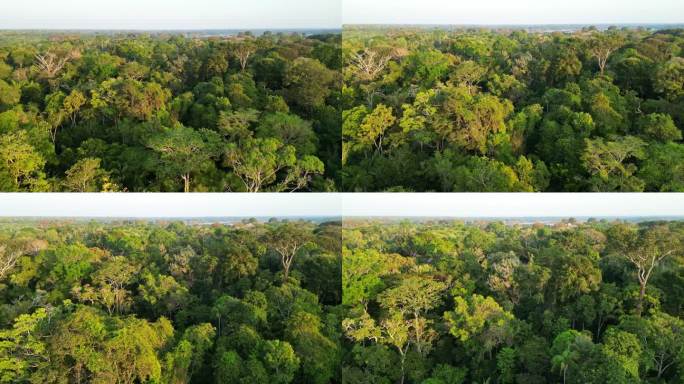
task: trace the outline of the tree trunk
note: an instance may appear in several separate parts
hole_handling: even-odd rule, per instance
[[[287,282],[289,276],[289,272],[292,262],[294,258],[294,254],[292,255],[283,255],[281,260],[283,266],[284,274],[283,278],[284,282]]]
[[[289,265],[285,265],[287,266],[284,266],[284,281],[286,282],[288,280],[289,274]]]
[[[406,356],[405,353],[402,353],[401,356],[401,373],[400,384],[404,384],[405,376],[405,360]]]
[[[182,177],[182,178],[184,182],[184,192],[190,192],[190,175],[188,174],[184,174]]]
[[[643,309],[643,302],[645,297],[646,289],[646,282],[642,282],[644,283],[640,283],[640,289],[639,296],[636,309],[636,313],[638,317],[642,317],[641,316]]]
[[[664,371],[663,366],[663,365],[662,361],[659,361],[657,365],[657,369],[658,371],[657,376],[658,380],[662,375]]]

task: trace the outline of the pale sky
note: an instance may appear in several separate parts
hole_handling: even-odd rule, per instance
[[[258,194],[236,193],[193,193],[189,194],[171,193],[112,193],[88,194],[66,193],[21,193],[17,194],[0,194],[0,216],[13,217],[144,217],[258,217],[319,216],[331,217],[341,215],[341,201],[339,195],[327,193],[262,193]]]
[[[450,194],[440,193],[288,193],[243,194],[239,193],[205,194],[200,193],[184,194],[165,193],[161,194],[118,193],[111,194],[26,193],[22,194],[0,194],[0,216],[13,217],[19,216],[66,217],[192,217],[227,216],[250,217],[317,216],[337,217],[376,216],[483,217],[576,217],[655,216],[684,216],[684,193],[667,193],[603,194],[599,193],[561,194],[548,193],[540,194],[510,193],[499,194],[483,193]]]
[[[476,24],[592,24],[615,23],[684,23],[684,0],[343,0],[343,24],[439,24],[443,25]]]
[[[363,193],[351,193],[343,195],[343,217],[395,216],[450,217],[585,217],[684,216],[684,193],[628,193],[605,194],[601,193],[544,193],[540,194],[524,193],[468,193],[464,194],[452,193],[386,193],[381,194]]]
[[[340,28],[341,20],[341,0],[0,0],[0,29],[264,29],[319,28]]]

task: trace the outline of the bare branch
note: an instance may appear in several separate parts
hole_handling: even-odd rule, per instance
[[[73,51],[68,54],[62,57],[58,57],[55,53],[49,52],[44,55],[40,54],[36,54],[35,58],[36,58],[38,66],[47,78],[54,78],[65,66],[68,62],[74,58],[79,56],[79,52]]]
[[[391,54],[381,54],[380,52],[366,48],[362,53],[354,53],[351,58],[351,64],[356,68],[360,75],[360,77],[366,80],[374,80],[385,68],[392,58]]]
[[[0,280],[4,279],[9,272],[13,269],[22,253],[16,250],[8,250],[6,246],[2,245],[0,248]]]

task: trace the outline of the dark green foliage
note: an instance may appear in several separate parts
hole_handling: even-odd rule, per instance
[[[340,142],[339,72],[341,65],[340,35],[303,36],[299,34],[266,34],[260,37],[240,36],[206,38],[168,34],[104,34],[27,33],[5,31],[0,34],[0,191],[132,191],[143,192],[213,191],[327,191],[336,189],[340,178]],[[251,188],[240,181],[245,170],[227,158],[235,154],[234,146],[242,157],[247,156],[251,146],[241,143],[254,138],[273,140],[289,154],[290,159],[273,167],[265,156],[259,156],[248,164],[251,173],[269,174],[258,188]]]
[[[341,228],[338,222],[316,224],[304,221],[262,223],[252,219],[227,225],[173,222],[155,223],[140,221],[43,222],[6,220],[0,223],[0,260],[3,266],[0,278],[0,383],[46,382],[149,383],[179,384],[184,383],[313,383],[317,384],[340,383],[341,333],[338,314],[341,302],[340,271]],[[285,227],[307,234],[310,241],[293,256],[289,279],[283,283],[278,246],[270,235]]]
[[[470,191],[474,192],[561,191],[682,191],[681,158],[684,100],[684,66],[680,51],[684,40],[681,30],[651,31],[625,28],[600,31],[590,28],[564,33],[466,29],[445,30],[402,27],[393,28],[347,27],[344,32],[343,51],[344,61],[343,112],[342,189],[348,191]],[[633,137],[644,141],[637,149]]]
[[[368,383],[442,384],[481,383],[678,383],[684,380],[684,309],[680,295],[684,288],[682,274],[684,263],[684,227],[681,222],[658,222],[630,223],[591,220],[583,224],[571,219],[551,224],[523,224],[481,221],[467,224],[459,221],[435,220],[418,222],[372,221],[358,219],[345,222],[343,258],[344,357],[343,380],[347,384]]]

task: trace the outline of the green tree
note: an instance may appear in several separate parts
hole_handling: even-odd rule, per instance
[[[678,253],[681,242],[681,235],[672,232],[667,225],[659,225],[648,228],[637,229],[633,227],[622,225],[616,225],[611,230],[612,246],[614,250],[621,253],[635,268],[640,289],[637,304],[635,311],[638,316],[642,314],[648,282],[656,268],[663,260]]]
[[[46,163],[46,161],[29,142],[27,131],[19,131],[7,134],[0,135],[0,186],[3,191],[43,191],[47,189],[47,185],[44,178],[43,168]]]
[[[465,298],[459,296],[455,297],[455,306],[453,311],[445,312],[444,317],[449,325],[449,333],[460,341],[480,348],[485,352],[490,353],[492,349],[508,341],[513,336],[510,323],[514,318],[512,314],[504,310],[493,298],[476,294],[471,297]]]
[[[654,75],[655,79],[655,87],[656,91],[665,95],[669,100],[674,100],[684,94],[683,88],[684,80],[684,58],[679,57],[675,57],[659,66],[659,67]]]
[[[51,358],[51,364],[39,372],[39,376],[49,380],[81,382],[85,380],[96,382],[112,382],[129,383],[160,380],[162,365],[159,355],[164,345],[173,334],[173,329],[168,320],[162,318],[153,323],[132,317],[120,319],[108,319],[93,308],[78,307],[55,327],[56,328],[47,340],[48,348]]]
[[[471,95],[469,90],[462,87],[445,89],[442,99],[442,113],[432,122],[433,128],[443,142],[437,146],[442,149],[445,142],[453,142],[463,149],[483,154],[486,152],[487,141],[490,136],[505,130],[505,119],[512,110],[512,105],[506,102],[502,102],[495,96],[479,94]]]
[[[117,191],[118,186],[109,181],[109,173],[101,168],[101,159],[97,158],[84,158],[75,163],[71,168],[65,172],[65,179],[63,183],[68,191],[79,192]]]
[[[551,349],[552,358],[551,360],[553,368],[560,371],[564,384],[567,380],[568,369],[578,364],[582,356],[582,351],[588,346],[593,345],[591,338],[584,334],[573,330],[568,330],[558,335],[554,340]]]
[[[497,355],[497,367],[500,373],[502,383],[510,383],[514,382],[515,363],[516,357],[516,350],[508,347],[501,350]]]
[[[239,144],[231,143],[227,146],[225,156],[225,164],[232,168],[234,174],[239,180],[246,192],[257,192],[265,190],[280,191],[290,190],[295,191],[306,187],[311,181],[313,175],[322,174],[325,166],[316,156],[304,156],[298,160],[297,156],[294,146],[286,145],[276,138],[257,138],[246,140]]]
[[[582,156],[584,166],[592,176],[590,183],[592,189],[596,191],[642,191],[644,187],[644,182],[635,176],[637,169],[636,165],[627,161],[631,159],[643,159],[645,143],[641,140],[632,136],[627,136],[614,141],[605,141],[600,138],[594,140],[586,139],[586,148]]]
[[[684,145],[672,142],[662,144],[651,144],[648,148],[648,154],[639,170],[639,177],[645,181],[648,191],[660,191],[664,192],[673,191],[684,191],[684,166],[682,166],[684,157]]]
[[[624,371],[628,372],[631,377],[635,379],[639,379],[639,367],[641,359],[642,348],[639,340],[636,335],[612,327],[609,328],[604,336],[604,341],[603,345],[604,353],[608,356],[616,359]]]
[[[190,192],[192,176],[210,166],[213,160],[219,156],[219,139],[215,133],[206,130],[198,131],[178,125],[150,138],[147,145],[159,154],[161,168],[163,172],[180,178],[184,185],[184,192]]]
[[[262,349],[264,365],[269,374],[270,382],[278,384],[286,384],[291,383],[298,368],[300,360],[295,353],[291,345],[287,342],[276,340],[264,342]]]
[[[272,227],[268,234],[269,243],[273,250],[280,256],[280,260],[283,270],[283,280],[287,283],[290,270],[297,255],[312,239],[312,235],[310,229],[304,226],[293,223],[284,223]]]
[[[134,278],[135,266],[131,264],[122,256],[117,256],[105,262],[93,275],[94,287],[87,284],[82,287],[75,287],[74,292],[81,301],[102,304],[110,315],[117,314],[121,314],[127,310],[131,304],[131,293],[127,288]]]
[[[226,281],[234,282],[255,274],[258,269],[258,259],[252,254],[248,248],[241,246],[233,246],[227,251],[224,268]]]
[[[653,114],[649,114],[643,117],[639,122],[640,131],[648,138],[658,141],[664,142],[673,141],[678,141],[682,139],[682,133],[676,126],[670,115],[664,114],[659,114],[655,113]]]
[[[70,94],[64,97],[63,103],[64,111],[70,118],[73,127],[76,123],[76,119],[81,109],[86,103],[86,98],[81,92],[77,90],[73,90]]]
[[[26,382],[36,370],[48,363],[49,357],[45,342],[41,338],[41,325],[49,315],[45,308],[40,308],[31,314],[22,314],[15,319],[11,328],[0,330],[0,382],[9,383]]]
[[[21,98],[21,88],[14,84],[9,84],[4,80],[0,78],[0,111],[8,109],[19,103]]]
[[[242,71],[245,71],[248,63],[249,58],[257,51],[257,47],[249,41],[244,41],[237,44],[233,47],[233,53],[238,60]]]
[[[228,138],[229,141],[237,141],[246,139],[252,137],[251,125],[259,120],[259,111],[252,109],[247,109],[243,110],[226,112],[226,111],[221,112],[218,123],[219,132]]]
[[[677,364],[683,350],[684,330],[682,319],[658,311],[654,311],[651,316],[643,318],[634,316],[627,316],[622,319],[618,328],[637,336],[641,344],[642,358],[640,365],[646,371],[654,371],[657,379],[661,378]]]
[[[285,335],[286,339],[291,343],[299,358],[301,367],[299,380],[316,384],[323,384],[328,383],[336,377],[339,369],[339,365],[337,345],[323,334],[321,321],[318,315],[301,311],[294,313],[287,321]],[[290,359],[289,365],[295,368],[297,364]]]
[[[287,68],[284,75],[284,84],[286,88],[286,95],[289,102],[308,110],[314,109],[323,105],[330,92],[329,86],[335,81],[335,73],[326,67],[316,59],[304,58],[296,58]]]
[[[297,155],[313,155],[316,151],[317,139],[310,122],[308,122],[295,115],[283,113],[266,114],[259,122],[256,131],[258,137],[267,138],[275,138],[281,141],[284,145],[294,147]]]
[[[589,53],[597,60],[601,75],[603,75],[607,64],[612,54],[624,44],[624,40],[621,34],[616,33],[612,33],[595,33],[590,40],[588,44],[589,46]]]
[[[190,382],[194,374],[203,368],[205,358],[213,345],[215,334],[215,330],[213,326],[205,323],[191,327],[185,330],[181,339],[173,350],[166,354],[164,365],[164,379],[170,384],[182,384]]]
[[[419,353],[428,353],[431,347],[433,341],[436,336],[435,331],[429,328],[430,322],[424,318],[427,311],[440,305],[440,294],[447,288],[443,283],[419,276],[405,278],[395,287],[386,290],[378,296],[378,301],[381,306],[392,312],[400,313],[404,316],[411,318],[411,342],[416,348]]]

